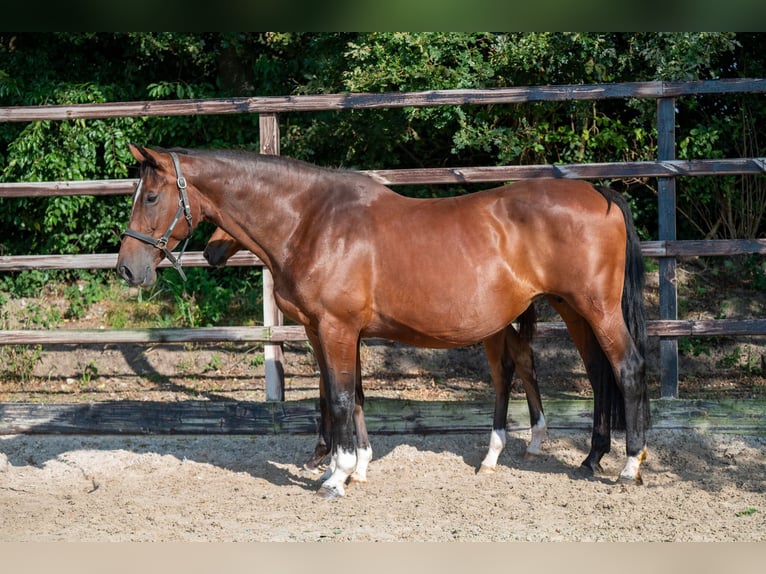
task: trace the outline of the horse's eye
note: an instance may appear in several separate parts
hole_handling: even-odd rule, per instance
[[[156,203],[158,199],[159,195],[154,193],[150,193],[145,195],[145,202],[147,205],[151,205]]]

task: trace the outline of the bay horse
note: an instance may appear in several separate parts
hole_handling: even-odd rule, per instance
[[[370,444],[354,444],[353,425],[360,339],[364,337],[381,338],[424,347],[445,348],[484,343],[496,395],[490,446],[481,468],[492,470],[506,441],[506,418],[511,377],[517,368],[538,430],[545,426],[529,345],[512,324],[538,297],[546,297],[563,319],[583,359],[594,391],[594,415],[591,448],[582,466],[596,473],[602,458],[610,449],[612,428],[626,428],[626,460],[618,478],[640,484],[649,422],[649,405],[644,362],[646,334],[642,294],[644,262],[628,205],[617,192],[580,181],[549,179],[529,180],[462,196],[433,199],[406,198],[363,174],[324,168],[282,157],[236,151],[172,150],[152,149],[130,144],[130,150],[141,166],[141,176],[118,256],[117,271],[128,283],[147,287],[156,281],[156,267],[165,255],[180,269],[170,250],[188,239],[199,220],[212,222],[261,259],[273,274],[275,301],[284,314],[304,326],[314,339],[328,413],[331,462],[318,494],[325,497],[343,496],[346,479],[371,456]]]
[[[222,268],[231,257],[245,247],[221,228],[216,228],[207,243],[202,255],[212,267]],[[313,453],[303,467],[314,473],[330,451],[330,418],[324,393],[324,386],[320,369],[319,399],[320,407],[320,419],[318,440]],[[532,390],[534,397],[536,392],[537,399],[529,402],[530,416],[533,437],[527,449],[527,456],[539,455],[546,428],[542,405],[538,391]],[[357,444],[369,444],[363,410],[364,396],[362,385],[360,357],[357,353],[357,372],[355,392],[354,421],[357,437]],[[533,305],[518,318],[523,342],[529,343],[532,338],[536,317]],[[370,459],[366,457],[362,460],[357,460],[357,466],[350,478],[350,482],[366,482],[366,470]],[[524,371],[530,384],[536,389],[531,352],[530,348],[530,356],[519,355],[529,367]],[[494,468],[497,457],[493,455],[495,460],[486,460],[479,471],[491,472]],[[500,409],[497,414],[504,429],[507,416],[507,396],[504,409]],[[313,348],[317,348],[319,341],[306,329],[307,337]],[[515,345],[511,348],[516,353],[525,353],[526,350]],[[511,366],[510,378],[515,369]],[[368,454],[371,459],[371,449]]]
[[[357,438],[357,445],[367,445],[366,457],[357,461],[356,469],[350,478],[350,482],[366,482],[366,469],[372,454],[363,413],[364,395],[361,380],[361,363],[357,353],[354,422]],[[330,452],[330,421],[321,373],[323,369],[320,369],[320,377],[319,390],[320,414],[318,440],[311,456],[303,466],[311,472],[317,472],[320,464]],[[216,228],[205,247],[203,255],[210,265],[217,268],[223,267],[232,256],[245,247],[221,228]],[[313,349],[318,349],[319,342],[310,330],[306,329],[307,337]],[[322,360],[320,354],[315,352],[317,359]]]

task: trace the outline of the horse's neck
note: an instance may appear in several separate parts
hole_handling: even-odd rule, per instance
[[[207,194],[210,202],[209,219],[237,239],[248,249],[256,254],[270,267],[278,263],[284,256],[284,249],[303,215],[298,206],[304,204],[306,196],[311,193],[305,174],[289,170],[289,164],[283,166],[265,161],[263,166],[249,166],[239,177],[231,178],[227,188],[211,191]]]

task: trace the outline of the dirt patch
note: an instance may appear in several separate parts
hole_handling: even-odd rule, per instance
[[[766,464],[763,458],[765,439],[652,430],[644,487],[626,486],[612,482],[621,465],[622,439],[615,439],[613,453],[605,457],[605,476],[586,479],[576,469],[587,450],[588,434],[581,431],[552,431],[543,457],[528,462],[521,458],[528,433],[513,433],[495,475],[475,475],[489,438],[483,434],[436,436],[373,436],[375,454],[367,485],[350,486],[344,499],[328,501],[315,496],[316,480],[306,477],[298,464],[314,444],[311,436],[250,437],[95,437],[16,436],[0,438],[0,541],[559,541],[763,541],[766,537]]]
[[[111,400],[179,401],[191,399],[265,401],[265,388],[262,346],[230,343],[213,344],[52,346],[42,349],[35,358],[32,375],[26,379],[7,378],[0,383],[0,402],[92,402]],[[421,349],[380,341],[366,341],[362,347],[362,365],[365,394],[370,399],[381,397],[420,400],[490,400],[493,396],[487,363],[481,346],[445,350]],[[697,341],[699,353],[690,351],[680,354],[680,398],[766,398],[766,337],[726,338],[719,337],[715,344]],[[591,389],[580,357],[569,339],[538,339],[534,344],[537,373],[543,398],[586,398],[591,396]],[[287,401],[317,397],[318,371],[312,350],[305,343],[285,343],[285,387]],[[657,339],[649,339],[647,377],[651,398],[660,398]],[[524,399],[520,383],[515,379],[512,399]]]

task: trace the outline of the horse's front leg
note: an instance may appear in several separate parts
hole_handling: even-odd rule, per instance
[[[318,334],[307,328],[306,331],[316,357],[320,371],[319,395],[320,413],[318,438],[313,454],[303,466],[308,472],[319,474],[319,466],[330,452],[331,442],[331,422],[326,395],[326,386],[327,372],[324,355]],[[372,458],[372,450],[368,436],[363,409],[364,397],[361,379],[361,367],[359,350],[357,347],[355,377],[355,404],[353,417],[356,436],[357,454],[358,458],[356,468],[350,479],[350,483],[363,483],[367,481],[367,468]],[[328,466],[326,472],[321,476],[321,480],[327,479],[332,473],[332,468]]]
[[[326,387],[325,382],[327,378],[327,371],[323,351],[318,334],[307,326],[306,331],[307,337],[313,349],[320,373],[319,388],[319,403],[320,413],[317,442],[312,455],[304,464],[304,468],[309,472],[319,474],[319,467],[330,451],[330,442],[331,444],[330,431],[331,428],[326,396]]]
[[[355,401],[356,371],[359,335],[340,328],[329,327],[319,331],[326,366],[325,395],[330,422],[331,451],[330,474],[322,484],[318,492],[321,497],[333,498],[345,495],[345,482],[356,470],[357,460],[353,429]]]

